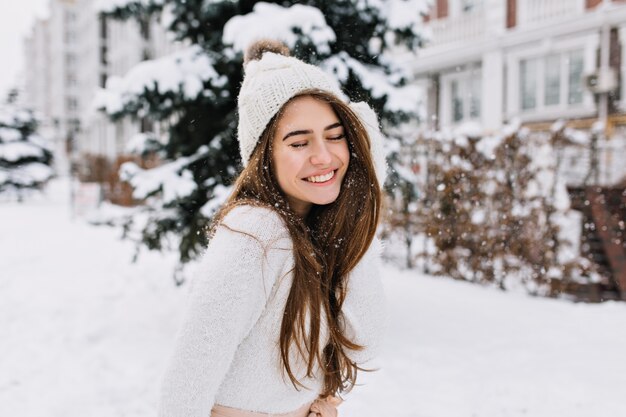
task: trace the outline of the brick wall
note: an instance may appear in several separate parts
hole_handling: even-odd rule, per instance
[[[595,7],[601,3],[602,3],[602,0],[585,0],[585,7],[588,9],[594,8]]]
[[[447,17],[449,12],[448,9],[448,0],[437,0],[436,3],[436,17],[438,18],[442,18]]]
[[[512,28],[516,26],[517,1],[515,0],[507,0],[506,22],[506,27],[508,28]]]

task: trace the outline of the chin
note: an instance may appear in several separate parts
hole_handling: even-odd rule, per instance
[[[337,199],[338,197],[338,193],[337,195],[331,196],[324,198],[313,199],[311,202],[316,205],[326,205],[334,203]]]

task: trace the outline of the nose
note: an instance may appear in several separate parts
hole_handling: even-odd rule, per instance
[[[310,158],[312,165],[329,165],[332,161],[332,156],[327,143],[323,140],[316,142],[312,149],[312,153]]]

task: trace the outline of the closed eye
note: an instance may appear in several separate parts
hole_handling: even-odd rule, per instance
[[[306,146],[306,142],[300,142],[298,143],[294,143],[289,145],[290,147],[295,148],[300,148]]]
[[[343,132],[342,134],[334,136],[327,138],[330,140],[340,140],[345,138],[345,134]]]

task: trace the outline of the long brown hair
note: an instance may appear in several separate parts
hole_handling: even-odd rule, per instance
[[[235,181],[233,192],[213,221],[212,233],[228,211],[238,205],[249,204],[271,208],[282,217],[292,239],[294,261],[293,280],[286,304],[280,331],[279,347],[284,368],[294,387],[305,386],[294,376],[289,359],[290,350],[294,345],[307,365],[306,377],[313,378],[316,363],[324,373],[324,395],[332,395],[351,389],[355,384],[357,371],[362,369],[347,356],[345,349],[360,350],[364,348],[349,339],[343,332],[341,308],[345,299],[348,275],[362,258],[373,240],[380,216],[381,192],[371,156],[369,137],[363,125],[350,107],[332,94],[318,90],[307,90],[292,98],[307,95],[331,105],[344,127],[351,157],[338,199],[327,205],[313,205],[305,219],[300,218],[290,207],[275,178],[272,154],[272,142],[285,104],[269,123],[259,140],[248,164]],[[324,318],[327,323],[329,339],[320,350],[320,331]]]

